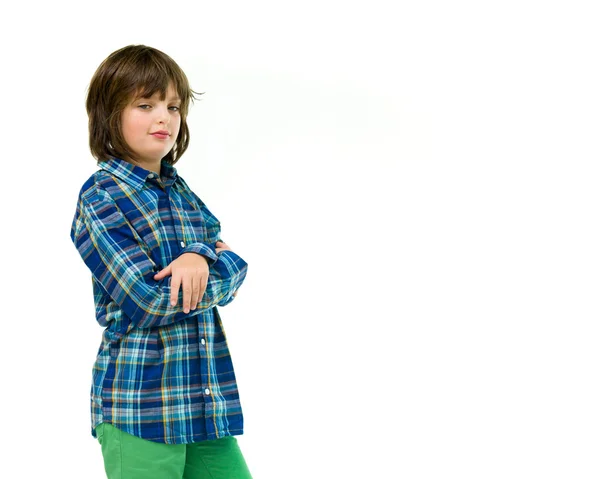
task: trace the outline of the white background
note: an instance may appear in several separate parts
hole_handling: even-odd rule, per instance
[[[94,70],[109,53],[128,44],[146,44],[166,52],[181,65],[195,90],[205,93],[190,113],[191,144],[176,168],[222,222],[224,240],[249,263],[248,276],[235,301],[221,310],[241,390],[247,432],[238,439],[255,479],[334,478],[596,478],[600,476],[598,307],[599,267],[599,177],[600,86],[598,16],[590,2],[481,1],[346,2],[306,1],[298,2],[96,2],[26,2],[3,7],[1,72],[3,311],[1,315],[1,478],[49,477],[99,479],[105,477],[100,448],[88,430],[91,370],[103,329],[95,322],[90,275],[68,236],[80,186],[98,167],[88,151],[85,93]]]

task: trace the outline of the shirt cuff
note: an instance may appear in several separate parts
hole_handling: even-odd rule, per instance
[[[181,252],[180,255],[193,252],[201,255],[205,257],[209,266],[212,266],[218,259],[217,255],[213,247],[203,243],[191,243],[184,247]]]

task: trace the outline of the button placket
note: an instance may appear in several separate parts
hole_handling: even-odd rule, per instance
[[[185,228],[183,223],[183,219],[180,212],[181,210],[181,201],[180,196],[174,199],[169,195],[171,212],[174,220],[175,232],[181,248],[185,248],[186,242]],[[174,191],[177,191],[176,187]]]

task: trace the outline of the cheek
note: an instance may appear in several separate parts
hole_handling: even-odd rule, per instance
[[[132,139],[138,136],[143,126],[140,118],[136,115],[131,113],[124,116],[122,120],[122,132],[125,139]]]
[[[177,138],[181,127],[181,118],[179,117],[177,117],[176,121],[173,122],[173,126],[172,130],[173,134],[172,136],[175,138]]]
[[[148,122],[146,118],[142,115],[133,115],[131,119],[131,130],[138,133],[146,130],[148,126]]]

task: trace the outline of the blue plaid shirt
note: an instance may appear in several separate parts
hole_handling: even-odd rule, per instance
[[[233,300],[233,294],[244,281],[248,264],[233,251],[214,251],[220,232],[220,223],[172,166],[163,161],[160,175],[119,159],[98,163],[99,169],[82,185],[71,229],[71,239],[91,273],[96,319],[105,328],[92,373],[91,402],[92,435],[96,438],[95,427],[102,422],[109,423],[128,433],[151,441],[172,444],[190,443],[243,433],[243,418],[232,361],[217,306],[225,306]],[[177,306],[170,305],[171,275],[157,281],[152,277],[182,254],[190,252],[202,254],[208,261],[210,273],[205,293],[195,310],[183,312],[183,294],[180,288]]]

